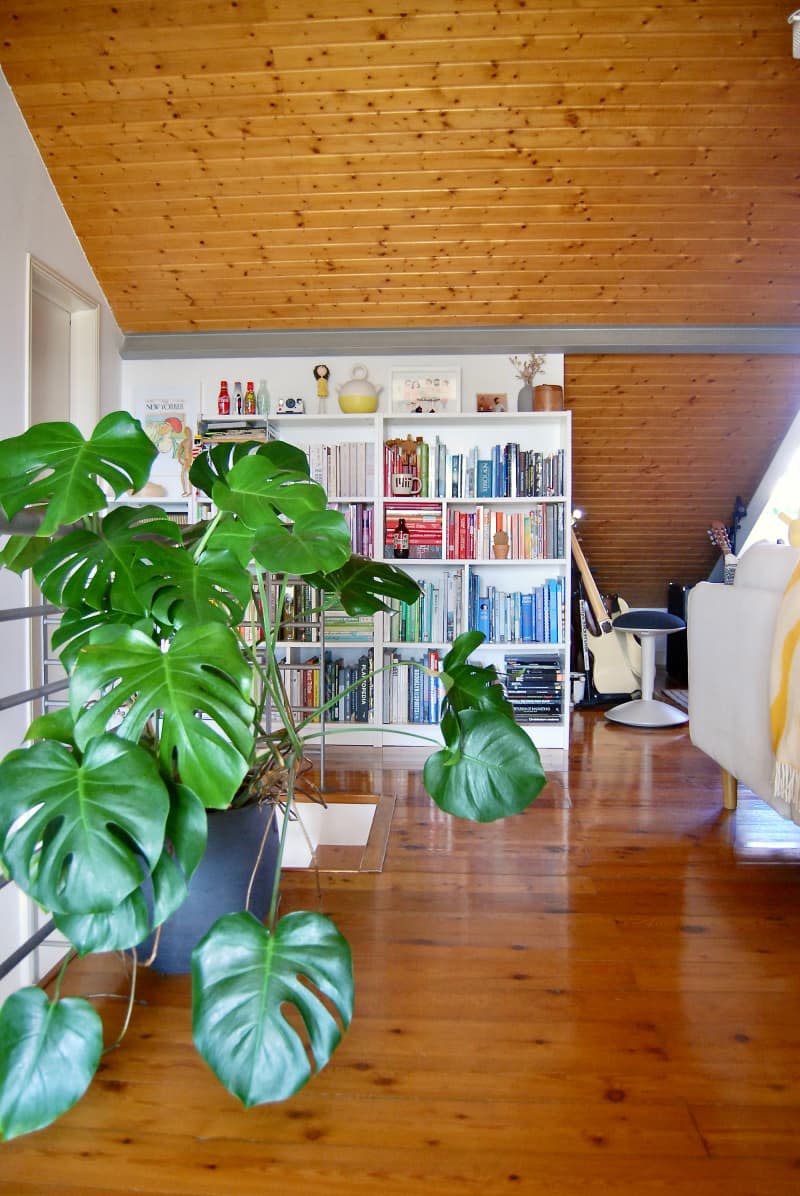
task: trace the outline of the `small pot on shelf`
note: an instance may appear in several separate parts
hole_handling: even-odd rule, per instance
[[[563,386],[555,384],[541,384],[534,387],[533,406],[534,411],[549,411],[564,410]]]
[[[507,559],[509,554],[509,539],[508,534],[504,531],[497,531],[493,538],[494,559]]]

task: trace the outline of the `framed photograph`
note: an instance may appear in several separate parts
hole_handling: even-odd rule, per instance
[[[488,393],[485,392],[476,394],[476,408],[479,413],[483,413],[508,412],[508,398],[507,393],[498,393],[494,392]]]
[[[458,413],[460,408],[461,372],[459,367],[434,366],[393,369],[391,375],[391,412],[397,414],[439,414]]]

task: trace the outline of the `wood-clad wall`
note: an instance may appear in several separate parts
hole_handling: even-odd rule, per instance
[[[580,526],[581,539],[600,590],[621,595],[632,605],[666,605],[668,581],[692,584],[708,575],[718,556],[706,533],[712,518],[728,522],[737,494],[748,503],[800,406],[800,358],[788,356],[612,355],[566,358],[566,396],[573,415],[574,446],[573,501],[586,512]]]

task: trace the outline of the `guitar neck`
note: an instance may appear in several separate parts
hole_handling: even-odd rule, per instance
[[[612,631],[612,624],[588,565],[574,530],[571,529],[571,547],[573,556],[578,567],[586,595],[599,630],[604,634]]]

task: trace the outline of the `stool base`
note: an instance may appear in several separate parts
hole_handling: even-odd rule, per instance
[[[649,699],[643,698],[622,703],[607,711],[605,717],[611,721],[626,725],[650,728],[682,725],[689,721],[689,715],[678,708],[657,699]]]

